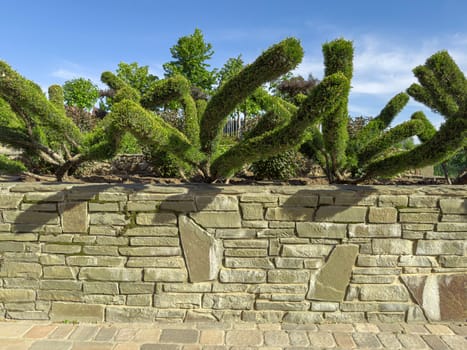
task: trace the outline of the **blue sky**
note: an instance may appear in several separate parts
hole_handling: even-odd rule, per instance
[[[119,62],[137,62],[141,65],[148,65],[155,75],[163,76],[162,64],[171,60],[170,49],[181,36],[192,34],[195,28],[201,28],[207,42],[212,44],[215,53],[211,62],[212,67],[221,67],[227,59],[241,54],[245,62],[250,62],[271,45],[289,36],[300,38],[305,51],[305,58],[295,72],[306,76],[310,73],[321,79],[323,72],[321,46],[324,42],[342,37],[353,41],[355,50],[354,74],[349,109],[350,115],[376,115],[389,99],[415,81],[411,70],[438,50],[445,49],[453,56],[463,71],[467,72],[467,0],[329,0],[323,1],[299,0],[171,1],[129,0],[1,0],[1,31],[0,59],[7,61],[14,69],[44,87],[78,77],[86,77],[98,83],[101,72],[116,69]],[[396,120],[395,124],[407,119],[415,111],[424,108],[412,100]],[[442,117],[427,112],[436,126],[442,122]]]

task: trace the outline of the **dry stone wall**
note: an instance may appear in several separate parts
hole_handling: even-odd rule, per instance
[[[452,320],[466,320],[466,286],[467,188],[458,186],[414,187],[327,186],[323,187],[279,186],[229,186],[183,185],[178,186],[37,184],[0,183],[0,318],[92,322],[148,322],[162,319],[181,320],[238,320],[262,322],[326,322]]]

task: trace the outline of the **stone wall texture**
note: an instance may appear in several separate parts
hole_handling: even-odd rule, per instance
[[[466,320],[467,222],[467,188],[459,186],[418,187],[414,186],[275,186],[143,185],[0,183],[0,318],[92,322],[148,322],[160,320],[239,320],[261,322],[296,322],[421,321]]]

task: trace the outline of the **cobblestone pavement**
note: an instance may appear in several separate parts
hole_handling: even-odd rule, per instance
[[[0,350],[179,350],[262,349],[266,350],[285,349],[408,349],[467,350],[467,323],[433,324],[369,324],[371,323],[305,325],[287,324],[223,323],[205,322],[179,323],[127,324],[76,324],[23,321],[0,321]]]

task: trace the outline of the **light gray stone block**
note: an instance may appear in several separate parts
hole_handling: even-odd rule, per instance
[[[199,212],[190,214],[191,218],[198,224],[204,228],[241,228],[241,218],[239,212],[226,212],[206,211],[204,212]]]
[[[315,220],[319,222],[343,222],[354,223],[365,222],[368,209],[367,207],[359,207],[355,206],[351,207],[343,206],[323,206],[318,208],[316,215]]]
[[[221,269],[219,278],[222,283],[262,283],[266,282],[266,270],[248,269]]]
[[[404,302],[409,300],[409,295],[407,289],[402,285],[365,285],[361,287],[360,294],[360,299],[363,301],[404,301]]]
[[[321,222],[297,222],[297,233],[299,237],[314,238],[329,238],[333,239],[336,238],[338,239],[345,238],[347,233],[347,224],[340,224]]]
[[[220,211],[238,211],[238,199],[234,196],[216,195],[218,196],[196,196],[196,204],[198,211],[204,210],[211,211],[209,210]]]
[[[70,320],[81,322],[104,322],[104,306],[102,305],[79,304],[75,303],[66,303],[54,302],[52,304],[52,308],[50,312],[50,319],[54,322],[60,322]]]
[[[441,199],[439,203],[440,203],[440,207],[443,214],[467,214],[467,199],[463,198],[447,198],[445,199]]]
[[[366,237],[384,238],[385,237],[401,237],[402,233],[401,226],[398,224],[349,224],[349,237],[363,238]]]
[[[180,237],[187,266],[189,278],[191,282],[199,282],[212,280],[217,277],[221,264],[221,244],[205,230],[203,229],[187,216],[181,215],[179,219]]]
[[[413,241],[409,240],[399,239],[373,239],[372,244],[372,248],[373,254],[384,255],[409,255],[413,253]]]
[[[80,269],[79,278],[80,280],[109,281],[141,281],[142,277],[142,270],[137,268],[98,267],[84,267]]]
[[[268,208],[266,211],[265,218],[268,220],[291,221],[310,221],[313,219],[313,215],[315,210],[313,208],[297,207],[293,207],[285,206],[287,207],[272,208]]]
[[[186,282],[188,278],[187,272],[185,269],[165,268],[144,268],[144,282],[153,282],[151,281],[158,282]]]

